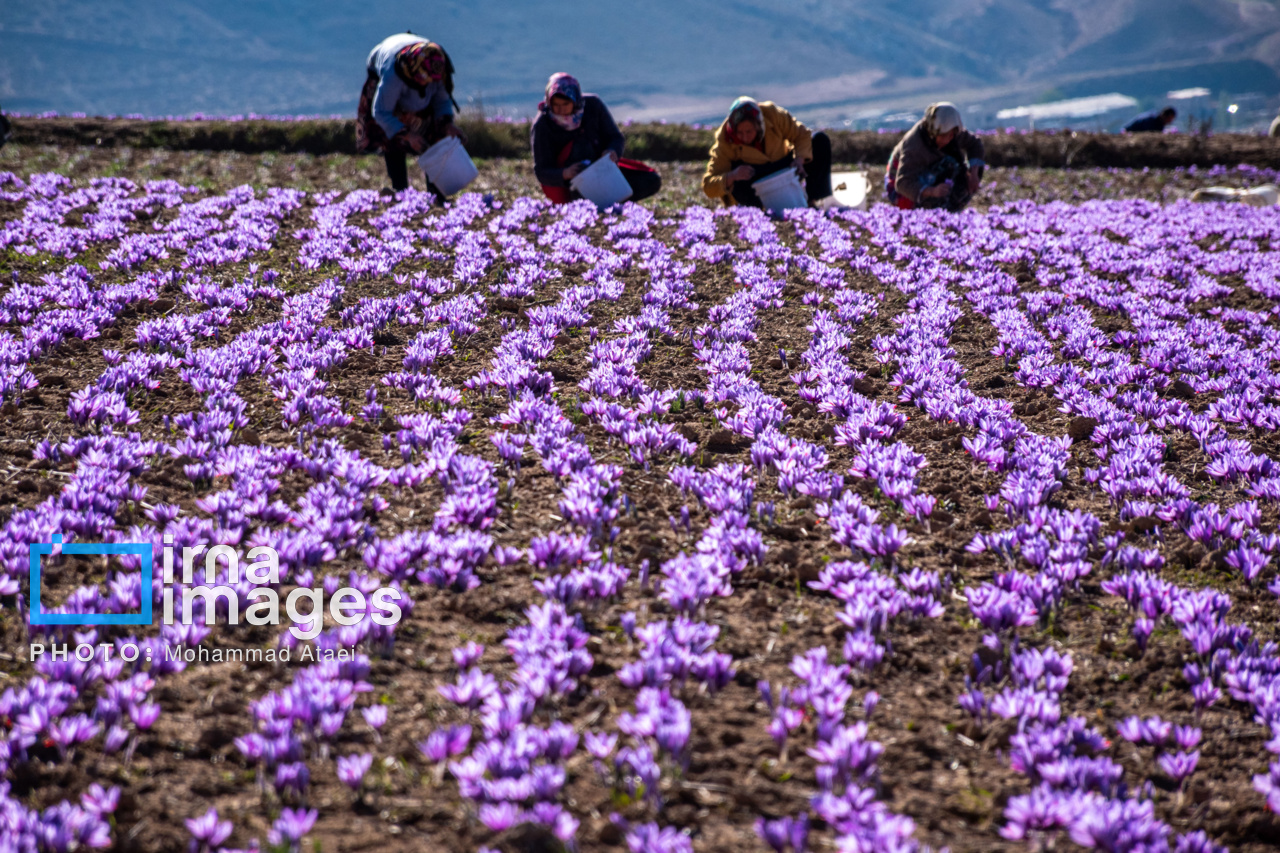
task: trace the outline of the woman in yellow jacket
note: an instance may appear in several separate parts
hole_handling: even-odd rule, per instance
[[[806,192],[811,204],[820,207],[833,206],[831,182],[831,147],[829,137],[823,132],[813,133],[784,109],[769,101],[759,102],[747,97],[741,97],[734,101],[727,119],[717,130],[708,165],[701,186],[708,197],[721,200],[726,205],[742,204],[761,208],[762,204],[751,182],[792,167],[806,183]]]

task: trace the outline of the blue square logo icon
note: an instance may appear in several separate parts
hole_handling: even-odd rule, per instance
[[[53,534],[51,543],[33,543],[29,545],[30,575],[30,595],[29,622],[33,625],[152,625],[153,546],[149,543],[82,543],[62,544],[62,534]],[[51,613],[44,610],[41,599],[41,555],[52,555],[54,544],[61,546],[61,553],[67,555],[108,555],[131,554],[139,556],[141,565],[141,613]]]

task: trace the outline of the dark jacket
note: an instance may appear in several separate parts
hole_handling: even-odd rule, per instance
[[[533,154],[535,175],[541,185],[564,187],[563,171],[568,165],[585,160],[596,161],[609,149],[622,156],[625,141],[608,109],[597,95],[585,94],[583,116],[580,126],[575,131],[568,131],[559,126],[546,111],[540,114],[531,129],[531,143]],[[571,142],[572,146],[570,155],[563,165],[559,164],[560,152]]]
[[[1130,133],[1139,132],[1163,132],[1166,125],[1159,111],[1153,111],[1137,116],[1124,126],[1123,130]]]
[[[887,182],[898,195],[906,197],[913,203],[920,203],[920,193],[925,189],[920,178],[946,155],[970,168],[985,166],[983,143],[978,137],[966,130],[960,130],[948,145],[940,149],[926,130],[923,118],[908,131],[893,150],[887,169]]]

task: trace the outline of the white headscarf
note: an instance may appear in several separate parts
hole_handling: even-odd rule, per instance
[[[963,122],[958,108],[952,102],[939,102],[929,106],[925,112],[924,118],[925,128],[931,136],[935,138],[952,130],[963,130]]]

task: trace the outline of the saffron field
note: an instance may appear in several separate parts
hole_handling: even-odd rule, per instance
[[[1193,204],[1184,197],[1204,183],[1260,184],[1275,173],[994,170],[970,212],[789,212],[708,208],[695,192],[699,164],[662,164],[667,189],[654,207],[551,206],[532,196],[527,164],[485,163],[477,191],[436,207],[427,193],[379,194],[378,160],[22,148],[0,163],[0,633],[0,851],[450,850],[807,851],[1028,850],[1263,851],[1280,842],[1280,583],[1275,570],[1280,473],[1280,212]],[[279,626],[227,625],[227,603],[185,625],[55,627],[28,624],[28,544],[63,541],[276,548],[281,599],[296,588],[402,591],[400,622],[326,620],[314,642]],[[45,605],[67,613],[131,613],[165,586],[141,587],[136,562],[55,556],[44,561]],[[92,646],[89,659],[28,658],[30,643]],[[230,585],[243,612],[257,588],[244,577]]]

